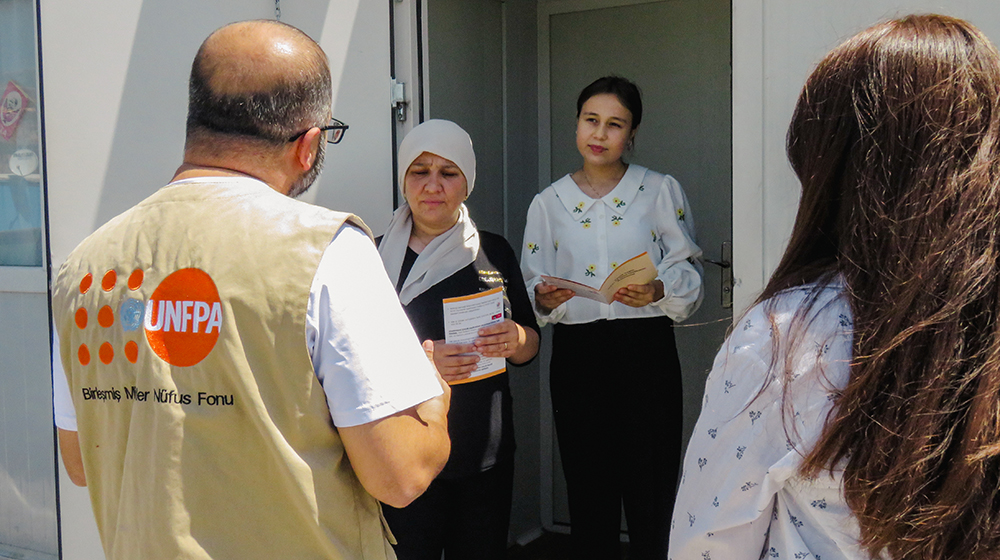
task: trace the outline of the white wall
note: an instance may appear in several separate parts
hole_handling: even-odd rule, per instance
[[[181,160],[186,110],[187,79],[194,54],[204,37],[223,24],[243,19],[274,17],[273,0],[228,1],[224,0],[115,0],[96,3],[43,2],[41,23],[47,147],[49,203],[53,263],[59,263],[80,240],[110,218],[138,202],[169,180]],[[355,0],[299,0],[282,4],[282,21],[298,26],[320,42],[330,57],[335,90],[334,115],[351,125],[344,142],[328,149],[326,171],[304,200],[359,213],[375,230],[386,226],[391,208],[390,135],[387,3]]]
[[[786,160],[784,150],[785,133],[800,89],[816,63],[832,48],[855,33],[878,21],[911,13],[941,13],[966,19],[976,25],[996,43],[1000,43],[1000,13],[996,0],[840,0],[836,1],[796,0],[733,0],[733,57],[734,253],[738,283],[735,294],[737,315],[753,300],[780,259],[792,227],[798,199],[799,186]]]
[[[142,200],[168,181],[181,161],[186,111],[187,81],[191,62],[200,43],[213,30],[232,21],[274,17],[274,0],[107,0],[100,2],[41,1],[41,20],[49,223],[53,265],[58,266],[77,243],[107,220]],[[392,211],[391,135],[392,125],[389,102],[388,2],[367,0],[298,0],[282,2],[282,21],[301,28],[320,43],[330,58],[334,88],[334,115],[351,126],[342,144],[328,146],[326,170],[304,200],[357,213],[377,232],[385,228]],[[73,487],[62,471],[60,480],[63,548],[64,559],[94,559],[103,558],[86,490]],[[48,338],[45,331],[36,334],[39,341]]]

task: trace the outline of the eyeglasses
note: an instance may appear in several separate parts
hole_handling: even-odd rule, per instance
[[[301,131],[288,139],[288,142],[294,142],[313,128],[319,128],[320,131],[332,131],[327,136],[327,142],[331,144],[338,144],[343,138],[345,133],[349,126],[339,120],[331,118],[330,122],[327,126],[317,127],[311,127]]]

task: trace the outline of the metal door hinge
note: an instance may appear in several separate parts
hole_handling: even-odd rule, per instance
[[[721,260],[717,261],[709,259],[704,259],[704,262],[719,266],[721,270],[721,306],[726,309],[731,309],[733,305],[733,280],[732,257],[732,242],[727,241],[722,243],[721,251],[722,253]]]
[[[405,94],[405,82],[397,82],[394,78],[391,81],[391,102],[396,120],[402,122],[406,121],[406,110],[408,103]]]

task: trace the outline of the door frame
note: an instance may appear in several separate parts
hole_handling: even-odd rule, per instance
[[[732,162],[733,207],[742,209],[732,215],[734,290],[734,317],[739,316],[750,304],[763,287],[765,279],[764,261],[764,152],[762,138],[764,127],[764,56],[764,0],[740,0],[731,2],[732,86]],[[550,80],[548,70],[550,55],[549,25],[551,16],[565,13],[661,2],[670,0],[541,0],[538,4],[538,192],[548,186],[551,163],[550,98]]]
[[[766,280],[764,258],[765,243],[764,194],[764,132],[764,0],[732,0],[731,5],[732,80],[731,87],[732,111],[732,205],[741,210],[732,214],[733,270],[733,305],[734,321],[746,310],[763,288]]]
[[[665,2],[670,0],[543,0],[538,3],[537,26],[538,84],[538,192],[542,191],[551,184],[551,126],[550,35],[551,18],[556,15],[627,6]],[[555,506],[553,496],[555,469],[554,460],[556,449],[553,433],[553,413],[550,405],[551,397],[548,384],[544,382],[551,356],[551,344],[544,344],[539,355],[542,371],[539,377],[540,451],[540,512],[543,528],[549,532],[569,533],[569,527],[555,523]]]
[[[747,309],[764,285],[764,159],[762,138],[764,117],[763,100],[764,78],[763,73],[764,11],[763,0],[733,0],[731,4],[731,33],[732,205],[741,211],[732,213],[733,269],[734,278],[733,307],[734,321]],[[537,26],[538,78],[538,192],[550,185],[551,162],[550,28],[551,16],[567,13],[662,2],[670,0],[539,0]],[[547,387],[540,376],[540,437],[541,517],[544,528],[549,531],[566,532],[566,528],[554,523],[553,484],[555,443],[552,431],[552,414]],[[544,364],[550,356],[541,356]]]

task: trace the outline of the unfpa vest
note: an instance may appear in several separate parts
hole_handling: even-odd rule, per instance
[[[353,471],[329,415],[323,388],[315,377],[305,341],[305,318],[310,285],[324,250],[346,220],[365,228],[358,218],[295,201],[252,179],[216,178],[173,183],[102,227],[75,249],[59,272],[53,299],[61,353],[77,415],[81,450],[93,507],[106,554],[111,559],[394,559],[377,501],[364,490]]]

